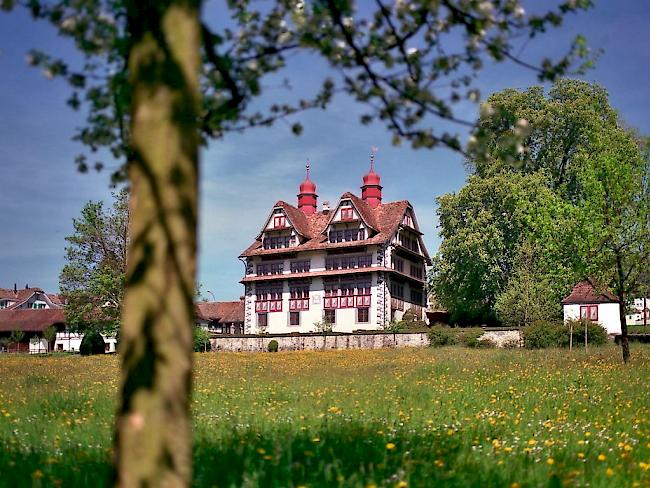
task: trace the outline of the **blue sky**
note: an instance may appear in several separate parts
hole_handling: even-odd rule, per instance
[[[347,97],[338,96],[327,111],[311,111],[296,117],[305,127],[302,137],[294,137],[285,123],[213,141],[202,153],[199,281],[220,300],[235,299],[244,291],[239,283],[244,270],[237,257],[257,233],[272,204],[280,199],[295,203],[299,182],[303,180],[305,159],[310,158],[319,199],[334,202],[345,191],[358,192],[372,146],[378,146],[377,167],[384,185],[384,200],[409,199],[414,206],[431,253],[440,245],[436,230],[435,197],[461,188],[466,177],[461,156],[446,150],[412,150],[407,146],[391,147],[390,136],[381,124],[365,128],[357,122],[362,109]],[[0,13],[0,250],[0,287],[29,285],[58,290],[58,274],[64,263],[65,236],[72,232],[72,220],[88,200],[109,199],[108,173],[77,174],[73,160],[82,147],[71,140],[74,129],[82,123],[84,114],[72,112],[65,104],[68,92],[63,82],[48,80],[24,62],[28,49],[39,48],[65,56],[73,51],[68,41],[58,38],[48,25],[34,22],[22,12]],[[524,57],[535,60],[544,55],[557,56],[564,52],[575,34],[584,34],[592,47],[605,49],[596,67],[583,78],[603,85],[610,93],[611,102],[626,123],[650,135],[650,30],[646,24],[650,14],[650,3],[645,0],[598,1],[595,10],[567,18],[563,28],[552,31],[527,46]],[[282,75],[290,80],[294,90],[284,93],[273,80],[268,80],[261,103],[269,104],[278,97],[295,97],[309,92],[329,71],[324,64],[306,55],[293,58]],[[525,88],[536,83],[535,74],[508,63],[489,67],[479,75],[478,86],[484,96],[507,87]],[[459,114],[472,120],[477,115],[476,105],[456,106]],[[218,13],[218,2],[208,2],[207,16]]]

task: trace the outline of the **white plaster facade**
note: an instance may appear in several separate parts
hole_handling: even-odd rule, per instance
[[[80,345],[83,338],[83,334],[70,332],[58,332],[55,339],[54,350],[56,352],[79,352]],[[117,341],[115,337],[102,334],[106,347],[105,353],[112,353],[116,352]]]
[[[581,307],[597,307],[597,319],[595,321],[604,327],[609,335],[621,333],[621,327],[619,315],[619,303],[584,303],[582,304],[563,304],[564,320],[565,321],[572,319],[580,319],[581,315]]]

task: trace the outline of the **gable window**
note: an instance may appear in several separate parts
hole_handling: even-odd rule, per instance
[[[329,243],[346,242],[355,241],[359,240],[363,240],[366,238],[366,234],[365,229],[356,228],[354,229],[334,230],[330,230],[329,235]]]
[[[411,215],[407,214],[404,217],[403,223],[407,226],[413,228],[413,223]]]
[[[45,303],[39,302],[33,302],[30,307],[30,308],[35,309],[45,309],[46,305]]]
[[[354,217],[353,211],[352,207],[342,207],[341,210],[341,220],[352,220]]]
[[[394,269],[400,272],[403,272],[404,263],[402,259],[398,258],[395,258],[394,261]]]
[[[286,226],[286,217],[284,216],[274,216],[273,221],[273,227],[277,229],[278,228],[285,228]]]
[[[263,240],[263,249],[278,249],[291,247],[295,245],[295,236],[274,236],[272,237],[265,237]]]
[[[368,323],[369,321],[369,308],[358,308],[357,311],[357,322],[360,323]]]
[[[290,312],[290,325],[293,326],[299,326],[300,324],[300,312]]]
[[[598,321],[598,305],[587,305],[583,306],[580,306],[580,318],[592,321]]]

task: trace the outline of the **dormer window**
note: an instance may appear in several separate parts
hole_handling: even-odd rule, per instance
[[[358,228],[354,229],[331,230],[329,233],[329,243],[346,242],[355,241],[359,240],[363,240],[366,238],[365,229],[361,228],[361,229]]]
[[[0,309],[3,309],[7,307],[8,305],[8,301],[6,300],[0,300]]]
[[[412,219],[411,215],[407,214],[404,217],[403,223],[404,225],[409,227],[414,228]]]
[[[274,223],[273,227],[276,229],[281,228],[285,228],[286,226],[286,216],[277,215],[273,217],[273,223]]]
[[[342,207],[341,210],[341,220],[352,220],[354,217],[354,215],[352,207]]]

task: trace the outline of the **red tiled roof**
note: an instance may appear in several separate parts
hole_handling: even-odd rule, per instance
[[[599,292],[597,287],[592,280],[586,279],[576,284],[571,292],[561,303],[564,304],[576,304],[599,303],[614,303],[618,302],[618,298],[606,289],[601,292]]]
[[[284,208],[298,233],[309,239],[296,247],[277,249],[262,249],[261,237],[257,239],[248,248],[241,253],[240,257],[264,255],[283,254],[309,250],[334,249],[382,244],[389,242],[401,223],[406,209],[411,205],[405,200],[381,204],[374,208],[358,197],[348,192],[342,195],[341,200],[350,199],[358,209],[362,219],[378,233],[373,236],[362,241],[330,243],[324,233],[335,209],[328,213],[318,212],[307,216],[299,209],[283,201],[277,202],[275,206]],[[429,256],[423,241],[420,237],[420,243],[423,252],[428,262]]]
[[[213,320],[226,323],[244,322],[244,300],[240,300],[235,302],[200,302],[196,304],[197,317],[206,320]]]
[[[41,332],[53,325],[64,325],[65,321],[64,311],[61,309],[16,309],[14,310],[0,310],[0,332],[10,332],[16,330],[21,330],[25,332]]]

